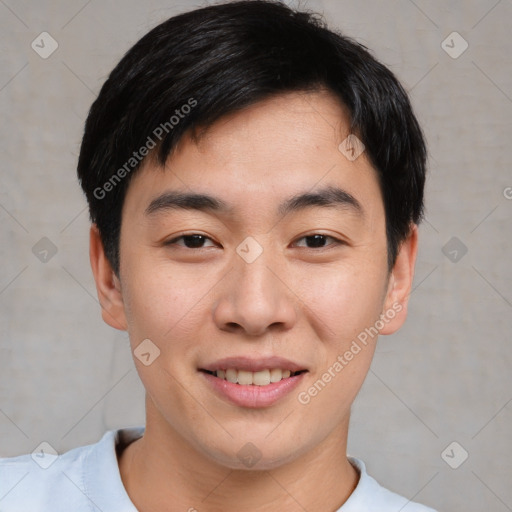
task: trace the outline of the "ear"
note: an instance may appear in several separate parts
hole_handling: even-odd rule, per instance
[[[102,318],[110,326],[120,330],[127,330],[127,326],[121,290],[120,282],[112,268],[105,254],[104,248],[97,225],[92,224],[90,231],[90,261],[96,285],[97,293],[102,310]]]
[[[385,335],[395,333],[404,323],[407,316],[408,302],[411,291],[414,275],[414,270],[417,253],[418,239],[418,228],[416,224],[413,224],[407,237],[401,245],[394,265],[390,275],[381,318],[383,319],[384,326],[379,333]]]

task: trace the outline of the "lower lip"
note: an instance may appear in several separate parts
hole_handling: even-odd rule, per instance
[[[221,397],[240,407],[255,408],[261,408],[271,406],[279,400],[293,391],[301,381],[306,372],[283,379],[279,382],[271,383],[265,386],[236,384],[204,372],[200,372],[209,384]]]

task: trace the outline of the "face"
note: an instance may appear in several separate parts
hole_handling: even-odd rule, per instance
[[[403,323],[415,256],[415,231],[403,245],[392,273],[388,272],[384,209],[377,177],[364,152],[352,161],[338,148],[349,133],[346,111],[328,92],[285,94],[219,120],[196,142],[184,137],[163,170],[149,160],[130,183],[123,208],[120,246],[121,262],[119,281],[113,276],[93,234],[91,254],[105,320],[115,327],[128,330],[133,351],[143,358],[133,357],[147,394],[148,427],[182,440],[195,452],[229,468],[247,466],[245,455],[261,457],[258,468],[273,468],[319,449],[333,439],[346,440],[350,407],[368,371],[378,333],[391,333]]]

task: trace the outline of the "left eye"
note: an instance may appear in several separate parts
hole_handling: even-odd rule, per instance
[[[327,235],[319,234],[314,234],[300,238],[294,245],[302,247],[313,248],[322,248],[328,246],[342,243],[341,241],[333,237]]]
[[[192,234],[188,235],[182,235],[166,243],[166,245],[174,245],[183,246],[187,248],[194,249],[206,247],[215,245],[212,240],[208,237],[204,235],[198,234]],[[206,242],[210,242],[210,244],[205,246]]]

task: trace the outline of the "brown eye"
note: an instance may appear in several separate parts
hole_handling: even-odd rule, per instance
[[[327,235],[321,234],[315,234],[302,237],[295,245],[300,247],[313,248],[321,248],[326,247],[332,245],[340,244],[342,242],[332,237]]]
[[[166,245],[176,245],[185,247],[191,249],[197,249],[205,247],[214,245],[210,238],[204,235],[198,234],[190,234],[186,235],[183,235],[172,240],[166,243]],[[206,245],[204,244],[210,241],[210,245]]]
[[[312,236],[305,237],[308,248],[309,247],[315,248],[320,247],[324,247],[326,243],[328,237],[327,237],[323,235],[310,235]]]

